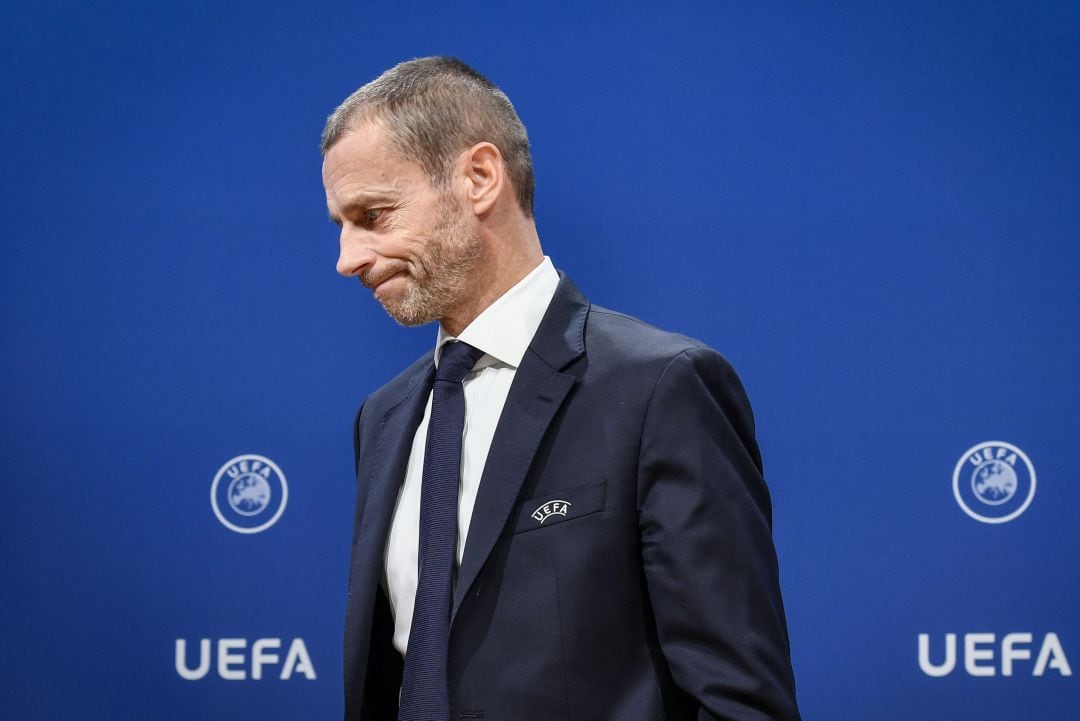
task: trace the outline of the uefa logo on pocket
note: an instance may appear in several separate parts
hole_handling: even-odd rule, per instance
[[[286,507],[288,492],[285,476],[279,467],[271,460],[261,455],[245,454],[228,460],[216,473],[211,488],[211,502],[214,513],[220,522],[229,529],[238,533],[251,534],[266,530],[279,520]]]
[[[955,498],[963,511],[969,516],[983,523],[998,524],[1013,520],[1023,513],[1030,505],[1034,497],[1036,486],[1036,475],[1033,465],[1028,457],[1021,449],[1009,443],[996,441],[986,441],[968,449],[956,464],[953,475],[953,489]]]

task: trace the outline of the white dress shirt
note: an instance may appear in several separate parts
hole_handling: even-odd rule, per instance
[[[539,265],[486,309],[455,338],[439,327],[434,359],[437,367],[443,345],[451,340],[459,340],[485,352],[463,383],[466,409],[461,459],[461,481],[459,489],[456,561],[461,564],[479,484],[496,427],[517,370],[555,292],[560,278],[546,255]],[[388,539],[385,561],[386,580],[395,621],[393,644],[404,657],[408,644],[418,579],[419,528],[422,475],[431,402],[429,394],[423,417],[415,432],[403,485],[398,498]]]

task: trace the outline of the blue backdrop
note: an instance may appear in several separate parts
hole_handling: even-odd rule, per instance
[[[809,719],[1078,719],[1080,497],[1079,456],[1080,7],[1075,2],[713,3],[252,3],[219,2],[6,3],[0,13],[4,111],[0,116],[3,334],[0,421],[3,646],[0,717],[19,720],[339,718],[341,638],[353,494],[350,424],[358,401],[433,343],[435,328],[399,329],[359,285],[335,276],[336,230],[326,219],[317,143],[325,115],[353,89],[403,58],[457,54],[506,89],[531,132],[538,180],[537,217],[545,249],[594,301],[702,339],[724,352],[740,372],[754,405],[775,507],[775,528],[802,710]],[[258,533],[236,533],[217,519],[210,494],[220,468],[220,487],[262,489],[286,505],[277,522]],[[267,522],[255,504],[219,511],[242,528]],[[276,472],[224,468],[245,453],[273,461]]]

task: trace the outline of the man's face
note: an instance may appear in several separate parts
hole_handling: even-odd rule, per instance
[[[408,327],[447,317],[461,301],[469,274],[479,262],[482,244],[469,215],[450,192],[434,188],[419,164],[399,157],[381,124],[369,122],[348,133],[327,151],[322,168],[329,215],[340,227],[340,252],[337,269],[342,276],[357,276],[396,321]]]

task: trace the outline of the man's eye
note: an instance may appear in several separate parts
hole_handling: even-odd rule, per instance
[[[384,211],[384,210],[380,208],[364,209],[363,216],[364,221],[368,223],[373,223],[378,220]]]

